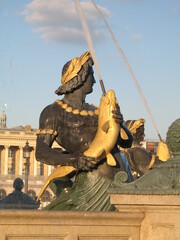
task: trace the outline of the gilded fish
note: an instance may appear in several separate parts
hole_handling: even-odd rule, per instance
[[[109,90],[105,96],[102,96],[100,103],[98,117],[98,129],[94,139],[91,143],[88,150],[86,150],[83,154],[90,157],[96,158],[100,160],[107,158],[107,163],[112,166],[116,166],[116,162],[114,158],[110,153],[113,148],[116,144],[120,129],[119,125],[115,120],[113,117],[113,110],[116,110],[116,105],[117,101],[113,90]],[[47,187],[51,181],[57,178],[63,177],[74,171],[78,170],[77,169],[71,166],[61,166],[56,170],[48,177],[46,182],[40,192],[38,196],[37,201],[38,201]]]
[[[113,115],[112,111],[117,109],[116,108],[116,99],[115,94],[113,90],[109,90],[106,95],[101,98],[99,109],[98,120],[98,129],[94,139],[91,143],[89,149],[84,152],[84,155],[87,156],[97,158],[101,160],[102,159],[107,158],[107,163],[112,166],[116,166],[116,162],[114,158],[111,154],[110,152],[115,145],[118,137],[120,128],[118,122],[117,124],[114,118],[113,119]]]

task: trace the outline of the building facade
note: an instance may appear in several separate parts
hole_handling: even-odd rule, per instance
[[[6,127],[6,117],[5,113],[0,115],[0,199],[1,199],[13,191],[13,183],[14,179],[18,177],[22,178],[25,183],[25,167],[26,159],[23,158],[23,148],[28,140],[31,150],[29,162],[28,177],[28,194],[34,198],[38,195],[47,178],[52,172],[54,169],[54,167],[49,165],[44,164],[36,160],[35,156],[36,146],[36,129],[32,129],[30,125],[24,126],[26,127],[21,126],[10,129]],[[47,203],[51,201],[54,196],[50,188],[47,188],[43,195],[41,200],[43,208]],[[52,146],[60,150],[62,150],[57,143]]]

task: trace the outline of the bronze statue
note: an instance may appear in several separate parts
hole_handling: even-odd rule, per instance
[[[128,173],[128,182],[134,181],[133,179],[129,165],[126,159],[120,151],[118,145],[124,148],[131,147],[133,139],[132,133],[128,129],[123,123],[123,117],[118,106],[113,112],[113,117],[118,124],[120,128],[124,129],[128,137],[127,139],[122,139],[120,133],[111,153],[116,163],[114,167],[107,164],[106,157],[101,159],[94,157],[85,156],[84,152],[88,150],[90,145],[95,137],[98,129],[98,110],[95,106],[87,104],[85,101],[86,95],[91,93],[93,90],[92,88],[95,81],[93,74],[93,61],[89,52],[85,52],[81,57],[75,58],[65,64],[62,71],[62,77],[61,81],[62,85],[56,90],[56,94],[60,95],[64,94],[64,98],[56,101],[44,109],[40,115],[39,128],[37,132],[36,155],[36,159],[44,163],[52,165],[71,166],[78,170],[69,175],[69,182],[75,174],[72,186],[67,189],[63,189],[55,201],[50,204],[46,209],[71,210],[90,210],[88,211],[99,210],[106,211],[116,209],[110,203],[107,191],[117,172],[124,171]],[[50,147],[55,140],[65,151],[60,152]],[[106,128],[105,124],[103,127]]]
[[[134,139],[132,145],[132,147],[127,149],[122,150],[129,163],[129,164],[133,173],[135,179],[135,177],[137,178],[142,176],[143,175],[155,165],[162,163],[157,156],[153,153],[142,147],[141,142],[144,141],[144,135],[145,137],[144,128],[145,120],[141,118],[137,120],[128,120],[124,123],[129,129],[133,134]]]

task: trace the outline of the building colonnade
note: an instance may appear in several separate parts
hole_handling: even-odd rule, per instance
[[[28,167],[28,194],[31,194],[33,198],[38,195],[47,178],[52,172],[55,168],[53,166],[44,164],[36,160],[35,154],[36,148],[36,129],[32,129],[29,125],[25,127],[20,126],[12,129],[4,128],[0,128],[0,199],[13,191],[13,182],[15,178],[20,177],[25,181],[25,166],[26,160],[23,156],[23,148],[26,144],[27,140],[31,149]],[[44,195],[44,199],[43,204],[47,204],[54,195],[49,187]],[[56,143],[52,146],[58,150],[61,150],[60,146]]]
[[[24,165],[26,160],[23,157],[23,147],[25,146],[14,146],[6,145],[4,146],[0,145],[0,172],[1,176],[5,176],[9,174],[16,175],[20,175],[18,176],[24,175]],[[38,176],[38,175],[42,176],[46,176],[50,175],[52,170],[52,166],[44,164],[41,163],[36,160],[35,155],[35,148],[32,147],[32,150],[30,156],[30,160],[29,175],[32,176]]]

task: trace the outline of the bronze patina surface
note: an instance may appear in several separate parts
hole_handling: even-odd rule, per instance
[[[125,124],[133,134],[133,138],[134,136],[132,147],[127,149],[122,149],[122,151],[125,156],[128,160],[131,170],[136,178],[142,176],[146,173],[155,165],[162,163],[158,156],[144,148],[141,143],[144,139],[145,133],[144,134],[145,127],[144,129],[145,120],[141,118],[137,120],[126,120]],[[124,132],[121,131],[121,132],[124,136]]]
[[[110,205],[109,196],[107,191],[117,172],[122,171],[126,172],[128,176],[127,182],[134,181],[126,158],[120,152],[118,145],[124,148],[131,147],[133,139],[132,133],[128,129],[123,123],[123,117],[118,106],[113,112],[113,117],[118,124],[119,128],[123,128],[127,135],[127,139],[123,139],[119,133],[117,140],[112,148],[111,153],[116,162],[116,166],[111,166],[107,164],[106,157],[99,159],[95,157],[85,156],[83,153],[88,150],[91,144],[94,139],[98,129],[98,115],[96,114],[97,108],[85,102],[86,95],[92,93],[95,80],[93,74],[93,62],[90,54],[86,54],[77,59],[73,63],[78,62],[85,56],[89,56],[76,73],[75,77],[66,79],[66,74],[68,77],[76,66],[72,67],[72,61],[67,62],[63,68],[62,75],[62,85],[55,91],[59,95],[65,95],[60,101],[56,101],[52,104],[46,107],[41,113],[39,123],[39,130],[37,134],[36,153],[36,159],[44,163],[52,165],[71,166],[78,170],[72,175],[68,175],[65,182],[72,182],[72,186],[64,187],[66,183],[61,184],[61,179],[54,181],[50,186],[54,185],[55,189],[58,194],[56,200],[49,205],[46,209],[71,210],[101,210],[103,211],[114,210],[114,206]],[[61,153],[52,147],[53,141],[55,141],[66,150]],[[104,129],[108,130],[108,124],[104,124]],[[102,137],[102,144],[104,140]]]
[[[115,179],[111,186],[112,186],[109,191],[110,193],[127,194],[140,194],[171,195],[180,195],[180,119],[178,119],[172,123],[167,132],[166,142],[171,152],[173,157],[167,160],[168,161],[155,166],[148,172],[140,178],[135,181],[131,183],[125,183],[128,175],[124,172],[120,172],[117,174]]]

